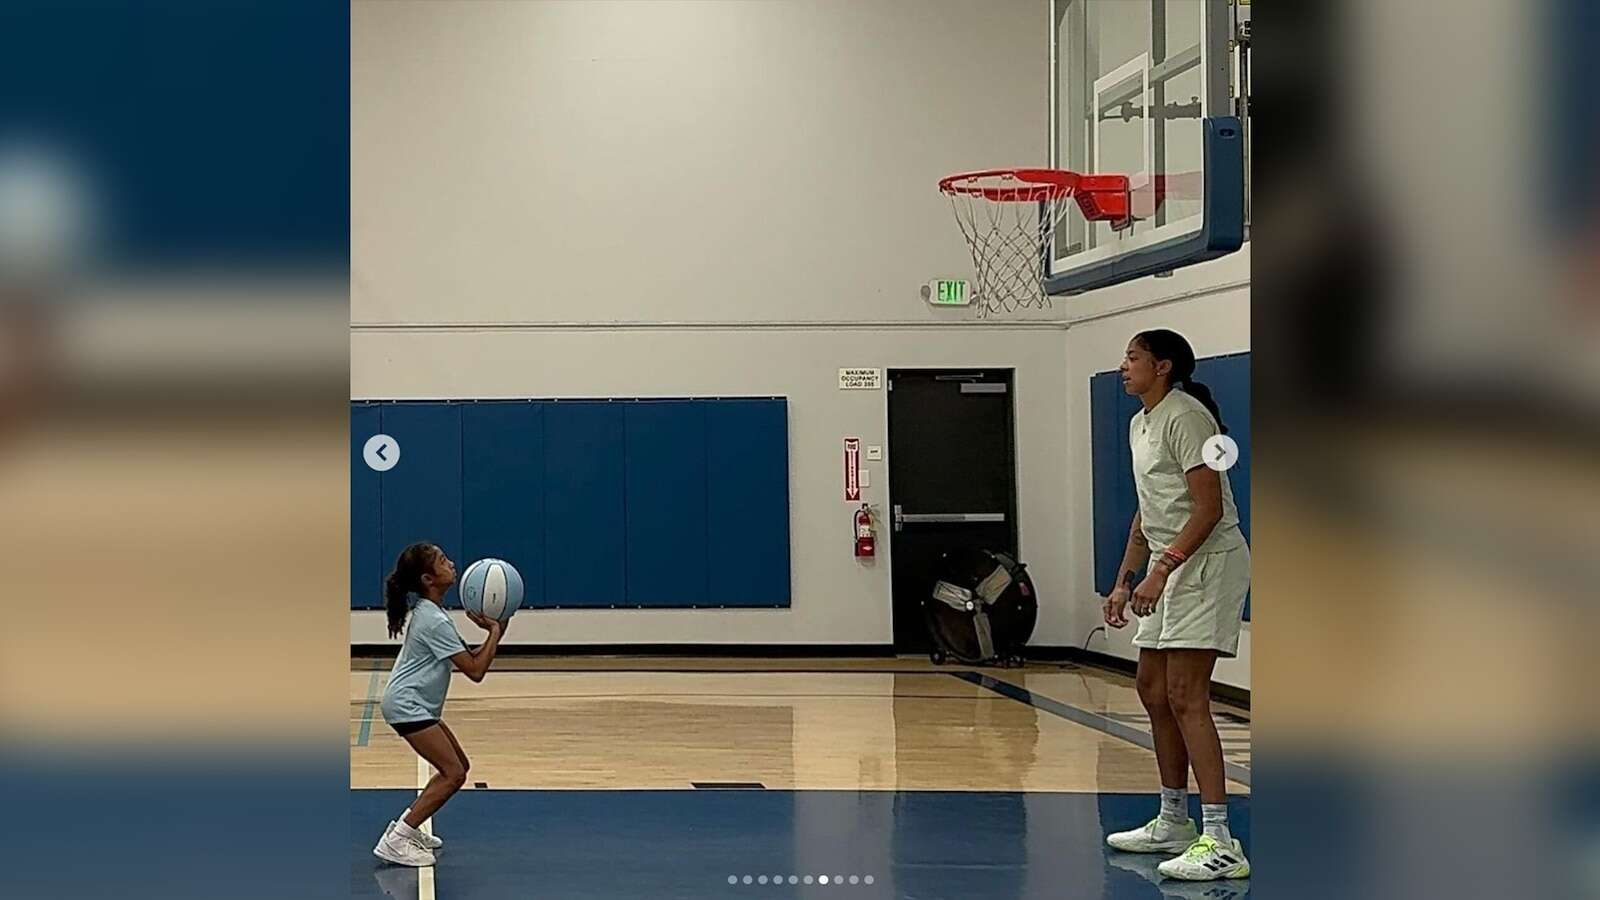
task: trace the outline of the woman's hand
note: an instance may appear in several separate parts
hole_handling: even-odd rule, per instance
[[[467,609],[466,614],[471,621],[479,627],[487,631],[493,631],[501,626],[499,620],[476,613]]]
[[[1151,614],[1164,591],[1168,577],[1157,568],[1153,568],[1132,592],[1132,609],[1135,615],[1142,617]]]
[[[1103,607],[1104,619],[1108,626],[1119,629],[1127,625],[1126,609],[1132,595],[1131,589],[1125,585],[1118,585],[1112,592],[1105,602]]]

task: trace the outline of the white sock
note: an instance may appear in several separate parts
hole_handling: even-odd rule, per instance
[[[1226,803],[1216,804],[1202,804],[1203,833],[1227,846],[1232,840],[1228,825],[1227,808]]]
[[[1177,825],[1183,825],[1188,821],[1187,810],[1187,788],[1169,788],[1162,786],[1160,795],[1161,799],[1160,818],[1164,821]]]
[[[395,827],[395,833],[403,837],[410,839],[414,839],[420,837],[420,833],[415,829],[410,826],[402,818],[396,820]]]

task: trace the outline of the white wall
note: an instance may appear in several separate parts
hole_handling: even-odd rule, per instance
[[[917,290],[928,279],[967,272],[971,263],[937,180],[960,170],[1043,163],[1047,152],[1048,12],[1040,0],[840,0],[836,2],[357,3],[352,8],[352,322],[594,322],[934,319]]]

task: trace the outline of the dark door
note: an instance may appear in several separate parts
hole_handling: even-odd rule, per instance
[[[889,373],[889,435],[890,517],[894,641],[897,652],[920,653],[930,650],[930,638],[924,623],[921,601],[929,596],[937,578],[941,556],[952,549],[973,547],[1015,554],[1017,544],[1013,399],[1011,370],[894,370]]]

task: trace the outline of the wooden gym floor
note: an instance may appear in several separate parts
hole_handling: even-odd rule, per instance
[[[825,890],[817,878],[834,868],[848,880],[830,886],[858,897],[1162,897],[1188,887],[1164,882],[1154,874],[1155,859],[1106,852],[1103,833],[1141,824],[1153,814],[1158,783],[1147,727],[1130,677],[1093,668],[1044,664],[1009,670],[931,665],[925,660],[505,659],[478,685],[456,675],[444,716],[472,760],[469,787],[436,817],[435,828],[449,843],[435,871],[422,874],[380,866],[369,851],[385,821],[400,812],[429,773],[377,712],[389,660],[355,660],[350,676],[353,893],[358,896],[722,897],[749,894],[800,896]],[[1249,713],[1216,705],[1229,771],[1235,833],[1248,842]],[[520,861],[504,873],[505,854],[477,844],[498,835],[516,843],[539,840],[542,852],[509,851]],[[1240,880],[1195,896],[1246,896],[1249,882]],[[613,846],[631,862],[591,859],[594,843]],[[959,888],[976,864],[991,876]],[[484,852],[496,860],[494,874],[474,864]]]

